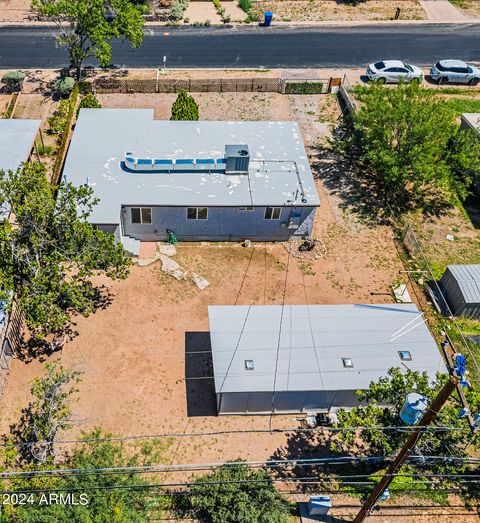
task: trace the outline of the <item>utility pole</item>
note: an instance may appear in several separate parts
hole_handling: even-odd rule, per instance
[[[381,480],[376,486],[354,519],[352,523],[362,523],[374,507],[380,497],[393,480],[395,475],[399,470],[408,458],[425,430],[437,417],[439,412],[459,383],[461,377],[457,374],[456,370],[452,370],[449,379],[440,391],[421,419],[417,427],[411,434],[393,462],[390,465]]]

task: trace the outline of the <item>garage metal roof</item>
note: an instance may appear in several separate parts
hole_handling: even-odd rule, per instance
[[[467,264],[465,265],[451,265],[447,266],[447,271],[449,271],[457,283],[465,303],[480,303],[480,264]]]
[[[89,220],[93,223],[119,223],[121,205],[208,206],[278,206],[291,205],[296,198],[296,206],[318,206],[320,202],[314,183],[298,124],[294,122],[240,121],[174,121],[153,119],[153,109],[81,109],[63,172],[69,181],[78,185],[88,183],[100,200]],[[165,160],[177,160],[192,158],[214,159],[223,156],[227,144],[247,144],[250,151],[250,166],[248,175],[229,175],[217,172],[151,172],[147,173],[129,172],[121,167],[127,151],[134,156],[145,159],[161,158]],[[304,189],[305,201],[297,197]]]
[[[383,305],[328,305],[210,306],[208,310],[216,392],[289,391],[322,391],[367,389],[370,383],[385,375],[390,368],[397,367],[426,372],[433,381],[438,371],[446,370],[435,342],[423,320],[422,314],[414,304],[389,304]],[[398,351],[408,351],[412,357],[410,361],[402,361]],[[353,367],[344,367],[343,358],[352,360]],[[253,370],[248,369],[247,361],[253,361]]]

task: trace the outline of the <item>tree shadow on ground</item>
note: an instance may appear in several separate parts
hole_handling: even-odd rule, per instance
[[[45,336],[40,336],[33,331],[29,331],[24,327],[18,336],[13,347],[13,352],[16,358],[25,363],[35,360],[43,362],[57,352],[62,350],[67,341],[71,341],[78,336],[77,326],[73,317],[62,331]],[[109,288],[104,284],[93,289],[94,293],[93,302],[93,313],[108,308],[111,304],[113,300],[113,295]]]
[[[390,225],[405,212],[421,209],[423,214],[431,216],[443,216],[452,205],[446,194],[442,194],[438,188],[425,188],[414,190],[405,190],[402,199],[385,196],[385,190],[380,187],[377,176],[369,170],[367,166],[355,161],[356,150],[353,144],[348,145],[352,130],[346,125],[339,125],[333,132],[330,147],[311,147],[310,152],[311,168],[315,179],[322,181],[330,196],[338,200],[338,206],[346,215],[350,215],[366,225]]]
[[[317,493],[323,490],[327,491],[336,490],[342,479],[337,476],[357,474],[370,474],[380,467],[354,461],[356,454],[331,450],[330,439],[331,435],[320,432],[304,431],[295,431],[288,434],[286,444],[274,452],[270,460],[301,460],[331,458],[343,458],[336,461],[315,463],[311,464],[299,462],[290,463],[273,468],[271,472],[273,477],[291,478],[299,491],[306,493]]]
[[[338,205],[342,212],[355,215],[357,219],[368,224],[376,224],[387,220],[386,211],[380,206],[378,192],[372,178],[368,176],[347,156],[330,148],[320,147],[312,147],[310,153],[311,166],[314,179],[322,181],[325,188],[332,197],[338,200]]]
[[[189,417],[204,416],[217,416],[216,396],[215,392],[213,368],[213,362],[211,350],[210,332],[185,332],[185,374],[187,409],[187,414]]]
[[[464,203],[464,207],[469,217],[472,224],[476,229],[480,229],[480,197],[472,195],[466,199]]]

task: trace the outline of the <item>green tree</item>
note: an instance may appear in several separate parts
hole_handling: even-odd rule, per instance
[[[80,380],[81,372],[66,369],[57,361],[45,364],[45,374],[33,380],[31,391],[34,400],[24,409],[22,418],[13,431],[17,442],[33,444],[21,446],[21,459],[28,463],[32,462],[36,464],[52,463],[56,455],[55,441],[60,431],[71,428],[72,414],[69,403],[70,398],[77,390],[75,386]]]
[[[125,473],[102,473],[94,469],[150,465],[161,462],[166,447],[154,439],[139,448],[132,448],[119,441],[107,441],[113,436],[96,428],[91,432],[82,434],[83,443],[77,444],[62,462],[44,466],[32,465],[23,467],[22,471],[49,469],[63,469],[68,468],[85,470],[84,474],[48,476],[24,476],[0,480],[0,489],[17,492],[24,490],[46,489],[57,495],[61,492],[64,496],[69,493],[74,496],[77,504],[40,504],[42,493],[32,493],[32,503],[14,506],[10,505],[2,507],[0,522],[5,523],[82,523],[86,522],[105,523],[140,523],[160,519],[164,508],[170,505],[169,498],[161,494],[154,497],[146,484],[160,482],[160,478],[150,475],[145,476],[129,471]],[[11,459],[7,459],[3,470],[8,471],[12,469],[10,464]],[[16,453],[14,448],[9,450],[10,455]],[[80,502],[86,499],[86,504]]]
[[[114,237],[97,229],[86,221],[97,201],[93,196],[93,188],[86,186],[77,187],[64,181],[57,187],[52,187],[47,180],[44,167],[39,164],[24,164],[23,168],[13,172],[0,171],[0,208],[10,208],[13,219],[0,223],[0,299],[6,299],[13,294],[24,314],[26,323],[35,336],[64,333],[73,315],[79,313],[86,315],[94,311],[99,298],[99,292],[90,279],[95,275],[103,274],[112,279],[127,277],[129,261],[125,256],[122,246],[115,243]]]
[[[188,94],[185,90],[181,90],[172,106],[171,120],[185,120],[194,121],[199,120],[199,109],[198,105],[192,96],[188,95]]]
[[[402,84],[394,89],[375,84],[355,90],[361,106],[354,119],[354,139],[349,143],[350,151],[359,162],[361,168],[371,171],[379,195],[382,201],[400,209],[427,205],[440,207],[452,202],[457,196],[464,197],[473,175],[480,174],[480,144],[459,134],[454,111],[442,97],[428,89],[423,89],[414,84]],[[469,167],[462,171],[467,162]]]
[[[372,429],[368,427],[384,427],[405,425],[399,417],[400,409],[404,402],[407,393],[417,392],[425,396],[430,404],[447,379],[447,374],[439,374],[435,383],[431,384],[426,374],[408,370],[406,372],[393,367],[385,377],[380,378],[377,382],[372,382],[367,390],[357,392],[358,399],[364,406],[356,407],[348,411],[343,409],[338,412],[338,427],[344,428],[365,427],[356,431],[339,432],[331,441],[332,450],[346,452],[356,452],[388,455],[398,450],[403,444],[408,436],[408,432],[388,429]],[[473,438],[469,430],[467,420],[459,418],[460,406],[458,401],[453,395],[440,412],[437,422],[438,426],[459,427],[466,429],[462,431],[426,431],[417,445],[416,453],[426,455],[467,457],[465,447],[469,444],[477,447],[480,443],[478,435]],[[480,394],[470,387],[464,390],[472,412],[478,412],[480,408]],[[459,470],[467,467],[457,463],[451,464],[445,463],[439,467],[444,470]]]
[[[77,116],[82,108],[100,108],[102,107],[100,103],[94,94],[89,93],[81,99],[77,112]]]
[[[106,67],[110,64],[112,51],[111,44],[112,39],[122,38],[129,41],[134,49],[139,47],[143,40],[143,18],[134,5],[128,0],[32,0],[32,6],[39,16],[56,24],[60,30],[60,34],[57,38],[58,45],[67,49],[71,66],[75,68],[77,81],[81,79],[82,64],[90,57],[96,57],[102,67]]]
[[[221,467],[212,473],[198,478],[189,491],[189,495],[184,502],[184,508],[202,521],[207,521],[213,523],[287,523],[290,518],[290,509],[288,504],[275,489],[266,470],[250,469],[239,460],[238,465]]]

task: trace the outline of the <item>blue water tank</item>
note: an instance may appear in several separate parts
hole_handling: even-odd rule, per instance
[[[264,21],[263,26],[265,27],[269,27],[271,24],[273,16],[273,12],[269,11],[265,11],[267,12],[264,12]]]
[[[428,406],[427,399],[423,395],[416,393],[411,393],[407,395],[407,396],[404,404],[400,412],[400,417],[402,421],[408,425],[413,425],[417,423],[421,418],[425,412]]]

